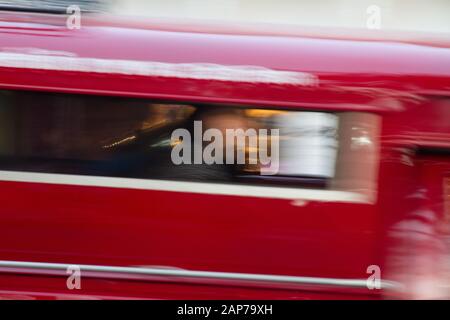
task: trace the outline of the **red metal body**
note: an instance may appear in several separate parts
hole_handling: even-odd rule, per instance
[[[405,230],[405,234],[424,231],[430,238],[440,239],[439,225],[443,223],[443,182],[450,174],[450,47],[442,45],[296,36],[188,32],[86,22],[80,30],[70,30],[39,15],[30,16],[38,22],[24,22],[11,13],[0,18],[0,51],[37,49],[65,53],[78,57],[175,63],[210,63],[224,65],[255,65],[277,70],[304,72],[316,75],[320,82],[314,87],[266,84],[241,85],[233,82],[91,73],[71,71],[37,70],[0,67],[0,88],[124,96],[199,102],[215,102],[263,107],[278,106],[304,110],[362,111],[381,115],[381,140],[376,202],[367,204],[309,201],[303,206],[295,206],[292,200],[143,190],[4,181],[0,181],[0,260],[117,266],[158,266],[188,270],[348,279],[367,279],[367,266],[380,265],[387,278],[391,255],[411,266],[409,258],[438,254],[433,246],[415,245],[406,250],[394,251],[404,243],[391,233],[403,221],[407,221],[414,210],[425,207],[436,214],[435,218],[421,220],[423,230]],[[142,279],[86,278],[81,290],[69,291],[65,285],[66,279],[52,275],[0,273],[0,298],[170,298],[239,298],[263,299],[340,298],[378,298],[386,296],[382,290],[260,285],[256,283],[241,283],[158,278]],[[400,281],[398,274],[414,278],[415,270],[403,266],[388,277]],[[419,187],[428,190],[428,200],[410,200]],[[444,151],[442,155],[435,156],[435,150]]]

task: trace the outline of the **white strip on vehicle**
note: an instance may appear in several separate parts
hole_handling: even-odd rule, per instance
[[[203,194],[265,198],[296,200],[341,202],[360,203],[371,203],[366,195],[357,192],[330,190],[307,189],[288,187],[277,187],[213,183],[174,181],[150,179],[121,178],[111,177],[79,175],[58,174],[15,171],[0,171],[0,181],[53,184],[96,187],[102,187],[132,189],[163,191]]]
[[[64,55],[38,54],[42,52],[37,49],[28,53],[6,52],[0,52],[0,67],[31,69],[76,72],[91,72],[105,74],[115,74],[154,77],[166,77],[187,79],[208,80],[241,82],[254,83],[283,84],[306,86],[316,86],[318,82],[317,77],[311,73],[290,71],[275,70],[260,66],[237,65],[235,66],[207,63],[173,63],[115,59],[93,58]]]

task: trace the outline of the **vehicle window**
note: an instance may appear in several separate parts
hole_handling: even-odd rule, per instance
[[[176,103],[117,97],[3,90],[0,94],[0,170],[4,170],[150,179],[290,186],[355,190],[370,190],[374,188],[377,147],[377,122],[375,116],[363,113],[335,113],[274,108],[266,108],[188,103]],[[278,160],[275,170],[270,166]],[[239,131],[243,138],[239,145]]]

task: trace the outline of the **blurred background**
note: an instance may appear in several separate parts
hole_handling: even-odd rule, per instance
[[[450,0],[431,0],[427,1],[419,0],[308,0],[169,0],[38,0],[25,0],[7,1],[1,0],[0,5],[33,6],[59,8],[65,8],[70,5],[77,4],[85,11],[107,11],[119,15],[140,16],[158,18],[206,19],[217,21],[281,23],[306,26],[357,28],[366,28],[368,18],[373,12],[368,8],[375,6],[379,7],[381,30],[419,31],[446,33],[450,33]]]
[[[116,0],[111,8],[112,11],[123,14],[163,17],[204,18],[215,20],[245,21],[293,24],[312,26],[365,28],[368,15],[366,11],[369,6],[376,5],[380,8],[382,28],[392,30],[413,30],[439,32],[450,32],[450,0],[433,0],[429,1],[417,0],[327,0],[283,0],[279,1],[271,0],[153,0]]]

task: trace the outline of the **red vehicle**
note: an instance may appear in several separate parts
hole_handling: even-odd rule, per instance
[[[231,32],[221,27],[84,18],[81,29],[69,30],[62,15],[3,12],[0,18],[0,299],[53,299],[144,298],[157,299],[361,299],[433,297],[449,297],[450,156],[450,42],[440,39],[402,41],[401,35],[385,40],[366,35],[345,38],[280,29],[260,31],[244,26]],[[207,172],[170,163],[171,131],[186,126],[194,119],[259,128],[280,128],[280,174],[260,176],[261,167],[246,165]],[[69,286],[72,269],[81,271],[81,285]]]

